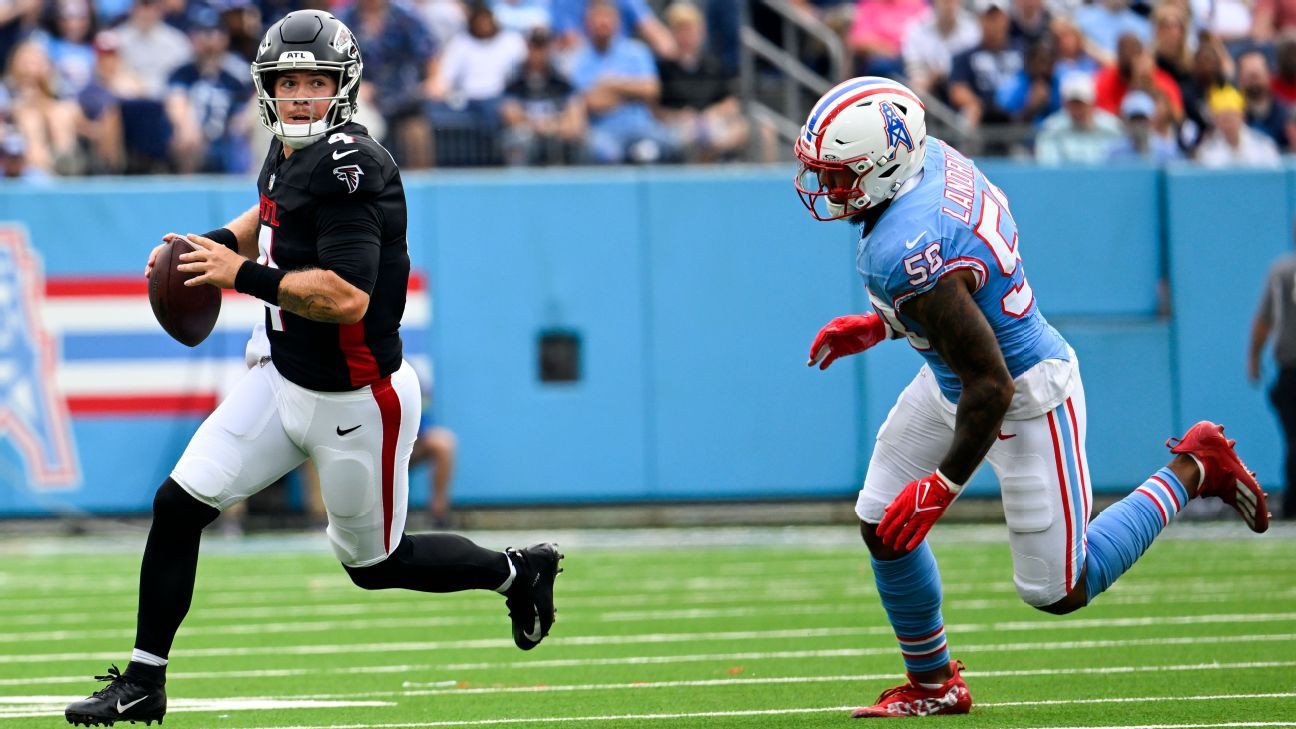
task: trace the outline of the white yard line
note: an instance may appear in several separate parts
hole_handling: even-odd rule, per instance
[[[451,721],[353,724],[299,725],[284,727],[259,727],[255,729],[416,729],[438,727],[503,725],[511,724],[583,722],[618,722],[642,720],[660,720],[780,715],[837,712],[848,712],[857,707],[851,706],[824,707],[669,713],[606,715],[563,717],[509,718]],[[1274,721],[1268,722],[1175,723],[1140,725],[1112,725],[1106,724],[1086,726],[1059,727],[1039,726],[1020,729],[1218,729],[1276,727],[1296,727],[1296,721]],[[1176,700],[1178,697],[1155,697],[1147,700],[1153,701]]]
[[[384,614],[407,614],[414,608],[440,617],[463,616],[481,616],[488,611],[479,603],[450,603],[433,598],[414,607],[409,601],[359,602],[336,602],[325,604],[224,607],[197,606],[190,614],[184,630],[218,624],[218,619],[242,623],[267,618],[361,616],[373,617]],[[605,621],[631,620],[636,608],[643,612],[655,606],[688,604],[703,605],[761,602],[767,612],[782,611],[788,606],[822,606],[837,599],[823,591],[812,591],[791,597],[783,593],[702,593],[691,595],[636,594],[595,597],[561,597],[561,606],[565,616],[592,614]],[[38,626],[133,622],[137,616],[133,602],[130,608],[116,611],[45,612],[3,616],[0,624],[10,627],[28,625]],[[1163,593],[1133,594],[1104,594],[1102,605],[1156,605],[1215,604],[1233,601],[1246,602],[1254,598],[1233,591],[1225,593],[1168,595]],[[987,599],[951,599],[943,602],[948,611],[994,610],[1021,607],[1021,599],[1014,597]],[[873,607],[874,602],[856,599],[846,608],[851,612],[863,614]],[[1296,598],[1296,587],[1282,592],[1266,593],[1267,601]],[[698,613],[697,617],[722,617],[721,611],[740,608],[716,607],[697,610],[715,610],[715,614]],[[50,610],[49,601],[39,605],[31,600],[30,610]],[[612,607],[628,609],[620,612],[599,613]],[[485,622],[496,622],[496,617],[482,617]],[[83,605],[83,599],[67,603]]]
[[[451,721],[310,725],[286,727],[264,727],[259,729],[413,729],[421,727],[477,726],[535,723],[593,722],[682,719],[838,712],[848,712],[855,707],[827,707],[721,711],[555,717],[507,718]],[[340,706],[383,706],[378,702],[324,702],[247,698],[177,701],[168,706],[168,712],[246,711],[251,710],[324,708]],[[1138,703],[1286,698],[1294,697],[1296,693],[1261,693],[1085,699],[1047,699],[1028,702],[1003,702],[977,704],[979,709],[1033,705],[1078,705],[1098,703]],[[65,697],[39,696],[35,697],[14,697],[12,714],[7,708],[0,708],[0,718],[62,716],[63,702],[77,699]],[[1296,727],[1296,721],[1285,722],[1246,722],[1143,725],[1126,729],[1194,729],[1236,727]]]
[[[390,702],[351,700],[325,701],[302,699],[256,698],[236,698],[218,699],[175,699],[168,701],[167,714],[194,712],[269,711],[361,707],[388,707],[396,705]],[[0,697],[0,719],[63,716],[66,704],[82,697],[36,696],[16,696],[12,697]]]
[[[1277,613],[1234,613],[1176,616],[1022,621],[1008,621],[988,623],[948,623],[947,630],[952,633],[1064,631],[1178,625],[1296,622],[1296,612]],[[471,625],[493,625],[499,622],[499,615],[479,610],[476,617],[450,617],[364,618],[330,621],[297,621],[190,627],[185,630],[188,636],[207,636],[311,633],[374,629],[405,629]],[[771,607],[742,607],[719,609],[695,609],[627,612],[604,614],[617,616],[615,622],[649,622],[669,620],[764,616],[771,613]],[[0,634],[0,643],[78,641],[116,639],[128,639],[134,636],[134,627],[109,630],[62,630]],[[778,609],[779,614],[812,615],[852,615],[858,612],[853,606],[834,605],[812,606]],[[890,635],[894,632],[887,624],[856,628],[826,628],[821,630],[850,630],[852,635]],[[576,636],[565,638],[563,642],[580,644],[588,640],[605,640],[610,636]]]
[[[431,651],[447,649],[506,649],[514,643],[502,638],[482,638],[475,641],[436,641],[293,646],[221,647],[217,649],[193,649],[182,652],[185,659],[257,655],[325,655]],[[737,630],[725,633],[654,633],[641,636],[586,636],[561,639],[568,646],[637,645],[641,643],[677,643],[699,641],[768,641],[776,639],[864,636],[875,632],[876,628],[812,628],[796,630]],[[1193,636],[1153,638],[1107,639],[1095,641],[996,643],[992,645],[962,645],[957,652],[988,652],[1101,649],[1110,647],[1189,645],[1207,645],[1211,643],[1296,642],[1296,633],[1278,633],[1259,636]],[[524,662],[446,664],[446,669],[517,667],[522,668],[554,667],[558,665],[606,665],[684,662],[715,658],[684,655],[680,656],[635,656],[631,658],[531,660]],[[56,654],[0,655],[0,663],[76,663],[123,660],[122,651],[95,652],[64,652]],[[819,651],[814,655],[894,655],[898,651],[893,645],[874,649],[847,649],[836,651]],[[802,651],[786,651],[785,656],[799,655]]]
[[[607,665],[639,665],[690,662],[808,658],[858,657],[896,654],[895,647],[806,650],[639,656],[608,658],[556,659],[520,661],[456,663],[439,666],[444,671],[542,668]],[[1265,635],[1198,636],[1189,638],[1163,638],[1087,641],[1021,643],[1003,644],[958,644],[955,653],[1031,651],[1055,649],[1085,649],[1179,644],[1184,645],[1265,642],[1287,642],[1296,640],[1296,634]]]
[[[876,590],[870,575],[843,570],[837,574],[811,578],[777,580],[735,576],[677,576],[637,581],[633,586],[636,592],[695,594],[701,592],[730,594],[755,589],[768,594],[796,594],[803,591],[826,591],[847,596],[860,595],[873,596]],[[319,596],[354,592],[358,589],[342,575],[308,575],[304,578],[286,573],[245,579],[223,578],[201,579],[197,586],[200,595],[210,595],[209,603],[272,602],[291,595],[290,600],[302,595]],[[40,578],[39,585],[0,572],[0,584],[8,590],[20,590],[30,597],[0,600],[0,612],[51,609],[56,605],[83,606],[86,599],[135,599],[139,576],[107,578],[95,583],[93,591],[87,592],[86,583],[57,578]],[[1122,594],[1161,593],[1170,588],[1186,593],[1235,593],[1246,590],[1269,591],[1275,586],[1272,576],[1265,574],[1236,574],[1225,580],[1204,579],[1196,572],[1192,575],[1165,577],[1150,575],[1120,586]],[[951,595],[988,592],[1015,595],[1015,587],[1009,578],[977,581],[952,581],[943,585],[944,593]],[[580,577],[562,585],[561,595],[597,598],[607,594],[607,581]],[[952,569],[950,576],[955,577],[961,573]],[[843,587],[843,577],[849,582]]]
[[[775,684],[836,683],[894,680],[898,674],[890,673],[822,676],[796,676],[611,683],[466,688],[446,687],[426,688],[423,684],[405,682],[406,690],[397,692],[368,692],[360,694],[334,695],[310,695],[301,697],[324,700],[354,696],[367,698],[413,696],[525,693],[624,690],[645,690],[667,688],[696,688]],[[1296,662],[1254,662],[1223,664],[1184,664],[1164,666],[1122,666],[1098,668],[1029,669],[998,671],[965,671],[963,675],[975,679],[1032,677],[1058,675],[1101,674],[1122,674],[1148,672],[1171,672],[1217,670],[1240,670],[1264,668],[1287,668],[1296,666]],[[977,704],[980,706],[1016,705],[1017,704]],[[1024,706],[1039,702],[1018,702]]]

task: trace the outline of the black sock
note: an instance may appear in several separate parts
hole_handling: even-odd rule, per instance
[[[413,535],[403,535],[399,545],[386,560],[373,566],[362,568],[345,567],[355,584],[366,589],[400,588],[426,592],[446,593],[474,589],[496,590],[510,576],[509,558],[503,553],[486,549],[461,536],[441,533],[426,533]]]
[[[145,547],[140,574],[139,602],[135,648],[165,659],[169,655],[174,637],[191,604],[202,529],[216,519],[219,514],[217,509],[197,501],[169,477],[157,491],[154,502],[154,516]],[[127,671],[143,664],[131,663]]]
[[[153,666],[132,661],[128,664],[126,669],[123,673],[124,677],[132,680],[133,682],[156,686],[161,686],[165,684],[165,666]]]

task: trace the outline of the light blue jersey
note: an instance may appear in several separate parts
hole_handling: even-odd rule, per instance
[[[863,277],[873,306],[893,330],[902,333],[926,360],[946,398],[956,403],[962,388],[959,379],[927,342],[921,327],[902,312],[906,301],[931,289],[944,274],[957,269],[971,269],[978,281],[974,299],[992,328],[1013,379],[1046,359],[1071,360],[1070,348],[1064,339],[1042,316],[1027,280],[1018,247],[1017,227],[1003,192],[989,182],[970,160],[940,140],[930,136],[921,180],[908,183],[872,228],[865,230],[858,247],[857,268]]]

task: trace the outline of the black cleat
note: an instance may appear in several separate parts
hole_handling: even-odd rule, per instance
[[[556,618],[553,593],[555,578],[562,570],[558,565],[565,556],[558,552],[557,544],[541,543],[520,550],[509,548],[506,553],[515,566],[517,573],[512,585],[506,594],[506,603],[512,623],[512,631],[515,644],[522,650],[531,650],[547,636]]]
[[[166,709],[166,697],[162,683],[154,684],[122,674],[114,664],[105,676],[96,676],[97,680],[110,682],[108,686],[96,692],[86,699],[69,704],[65,710],[65,718],[73,725],[95,726],[99,725],[112,726],[116,721],[143,722],[148,726],[155,720],[161,725]]]

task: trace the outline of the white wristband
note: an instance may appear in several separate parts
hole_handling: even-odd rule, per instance
[[[957,484],[951,479],[944,475],[939,468],[933,474],[943,482],[950,493],[959,494],[966,484]]]

